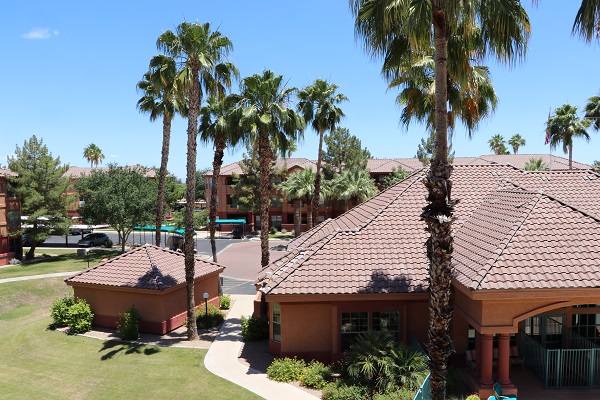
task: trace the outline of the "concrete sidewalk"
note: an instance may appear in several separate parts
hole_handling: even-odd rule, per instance
[[[29,280],[49,278],[58,277],[62,277],[71,276],[82,271],[72,271],[70,272],[63,272],[46,274],[25,276],[12,278],[0,279],[0,284],[4,283],[20,281]]]
[[[284,383],[269,380],[266,374],[242,364],[237,360],[243,345],[243,339],[241,335],[241,317],[251,315],[253,311],[253,302],[255,295],[232,295],[233,306],[205,357],[205,366],[210,372],[239,385],[267,399],[278,400],[284,399],[289,400],[318,399],[318,398],[294,386]]]

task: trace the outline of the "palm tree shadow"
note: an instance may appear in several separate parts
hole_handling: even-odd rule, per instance
[[[132,354],[137,354],[152,355],[160,352],[160,349],[156,347],[151,347],[144,344],[132,342],[125,342],[119,341],[112,340],[108,341],[105,341],[102,347],[98,352],[108,352],[103,354],[100,359],[104,361],[110,359],[114,357],[120,353],[127,355]]]
[[[365,294],[368,293],[397,293],[420,292],[425,292],[427,289],[420,283],[415,285],[407,276],[401,275],[390,277],[389,273],[380,270],[372,271],[370,283],[362,289],[359,289],[359,293]]]

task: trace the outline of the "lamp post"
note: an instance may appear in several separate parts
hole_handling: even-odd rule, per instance
[[[205,326],[208,331],[208,299],[209,295],[206,291],[205,293],[204,291],[203,296],[205,304]]]

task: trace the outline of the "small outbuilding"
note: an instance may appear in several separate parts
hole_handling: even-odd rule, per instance
[[[94,313],[93,325],[110,328],[116,328],[120,319],[119,314],[134,306],[142,316],[140,331],[149,333],[164,334],[185,324],[187,305],[184,254],[151,245],[144,245],[66,279],[66,283],[73,288],[75,297],[85,299],[90,305]],[[195,296],[197,307],[203,306],[203,293],[209,293],[208,302],[219,306],[219,275],[226,267],[195,257]]]

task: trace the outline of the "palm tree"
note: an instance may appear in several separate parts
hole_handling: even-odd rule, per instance
[[[356,169],[352,170],[345,170],[335,176],[332,183],[333,196],[346,202],[346,211],[348,211],[350,207],[350,203],[356,205],[368,199],[378,193],[378,191],[374,181],[370,176],[369,171],[365,169]]]
[[[517,0],[503,0],[450,2],[439,0],[422,1],[402,0],[350,0],[350,5],[355,18],[355,31],[357,36],[363,39],[365,48],[373,57],[394,58],[410,64],[429,52],[432,45],[435,49],[434,81],[435,85],[435,115],[436,143],[435,154],[424,182],[428,192],[428,204],[421,216],[427,225],[430,236],[426,243],[429,260],[429,308],[430,312],[428,353],[430,358],[432,399],[437,400],[445,399],[445,384],[448,358],[452,352],[452,344],[449,332],[451,313],[450,301],[452,277],[452,253],[453,241],[451,232],[453,217],[453,204],[450,178],[452,167],[448,162],[448,93],[447,82],[449,66],[456,65],[451,70],[464,73],[459,79],[468,78],[470,57],[481,59],[487,55],[495,55],[501,62],[511,62],[525,54],[529,25],[527,14]],[[466,44],[472,40],[480,40],[482,51],[470,55],[465,52],[452,53],[447,50],[450,37],[456,37]],[[481,25],[476,34],[471,30],[463,28],[475,25],[478,20]]]
[[[159,172],[157,206],[155,222],[155,246],[161,246],[161,228],[163,217],[165,184],[169,154],[171,123],[177,111],[185,116],[185,100],[181,88],[177,83],[177,67],[174,59],[165,55],[156,55],[150,60],[149,71],[145,73],[142,80],[136,86],[144,94],[137,102],[138,109],[142,112],[150,114],[150,120],[154,121],[161,116],[163,117],[163,135],[161,155],[161,162]]]
[[[301,202],[304,201],[307,206],[307,223],[311,220],[313,211],[310,202],[315,190],[315,172],[311,169],[308,168],[296,171],[287,176],[286,180],[279,185],[279,189],[286,198],[293,201],[294,211],[294,226],[295,236],[298,237],[302,234],[301,227]]]
[[[489,145],[491,150],[497,155],[507,154],[509,152],[506,148],[505,141],[502,135],[498,134],[497,134],[493,136],[492,137],[488,142]]]
[[[521,146],[525,146],[526,142],[526,140],[519,135],[521,134],[515,134],[508,140],[508,144],[513,147],[513,153],[516,154]]]
[[[327,129],[331,132],[335,129],[336,125],[344,115],[342,110],[336,105],[349,99],[341,93],[335,93],[339,86],[335,84],[330,84],[326,81],[321,79],[316,79],[314,83],[306,87],[298,92],[299,103],[298,108],[307,123],[310,121],[313,128],[319,136],[319,144],[314,187],[315,189],[312,201],[312,220],[308,222],[308,229],[317,224],[319,212],[321,177],[322,149],[324,134]]]
[[[209,209],[209,228],[213,262],[217,262],[216,242],[215,237],[217,213],[217,201],[220,172],[223,161],[224,151],[227,147],[235,147],[242,140],[241,133],[235,121],[231,121],[231,111],[239,99],[239,95],[230,95],[219,100],[215,97],[208,98],[206,104],[200,111],[200,124],[199,128],[201,140],[205,143],[213,142],[214,148],[213,169],[211,195]]]
[[[269,70],[265,70],[262,75],[255,74],[242,80],[241,89],[241,99],[232,112],[235,120],[239,121],[239,125],[245,132],[250,132],[251,138],[258,150],[260,186],[260,212],[261,264],[264,268],[269,262],[269,246],[268,241],[271,165],[274,160],[274,153],[271,146],[275,143],[282,156],[286,154],[290,143],[294,143],[301,134],[305,125],[303,118],[292,108],[286,107],[296,88],[285,88],[283,84],[283,76],[275,74]]]
[[[569,104],[566,104],[556,109],[554,115],[549,118],[547,122],[547,130],[549,137],[549,142],[552,149],[554,149],[561,143],[563,151],[569,158],[569,170],[572,170],[572,161],[573,139],[579,137],[583,138],[588,142],[590,137],[587,131],[592,122],[588,119],[580,119],[577,115],[577,107]]]
[[[98,146],[93,143],[84,148],[83,157],[87,159],[88,162],[90,162],[90,167],[94,166],[98,167],[98,165],[105,157],[101,150]]]
[[[573,33],[578,33],[586,42],[591,42],[593,37],[600,38],[600,2],[597,0],[582,0],[581,5],[577,13],[574,24],[572,29]]]
[[[543,162],[542,158],[534,159],[536,158],[532,158],[525,164],[524,169],[526,171],[543,171],[548,170],[548,169],[547,165]]]
[[[198,338],[195,314],[194,286],[195,270],[194,244],[193,239],[194,232],[193,219],[195,200],[196,160],[196,150],[198,127],[198,118],[201,100],[204,92],[221,96],[231,84],[232,69],[231,64],[222,61],[229,53],[233,46],[229,38],[223,35],[218,31],[211,31],[210,24],[205,24],[182,22],[177,28],[175,33],[169,30],[160,35],[157,41],[157,47],[180,63],[182,70],[179,76],[184,85],[189,103],[188,113],[187,142],[187,152],[185,230],[185,243],[184,247],[187,293],[187,313],[188,327],[187,332],[188,340],[194,340]]]
[[[599,132],[600,128],[600,95],[598,96],[593,96],[589,98],[587,103],[584,109],[585,113],[585,118],[592,120],[592,127]]]

